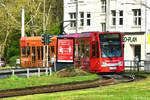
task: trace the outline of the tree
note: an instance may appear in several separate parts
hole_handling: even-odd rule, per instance
[[[18,55],[19,53],[19,44],[21,33],[21,7],[24,6],[25,8],[25,30],[26,36],[35,36],[39,35],[40,36],[43,32],[43,0],[1,0],[0,3],[0,26],[0,34],[1,52],[1,56],[4,56],[9,58],[15,55]],[[61,29],[62,23],[59,23],[62,21],[63,17],[62,18],[63,12],[63,0],[45,0],[46,2],[46,25],[46,33],[49,34],[59,34],[61,33]]]

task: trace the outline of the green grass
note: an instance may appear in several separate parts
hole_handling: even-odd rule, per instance
[[[141,74],[147,76],[147,78],[143,80],[127,83],[122,83],[120,84],[107,86],[95,88],[86,89],[73,91],[61,92],[53,93],[39,94],[24,96],[20,97],[16,97],[4,99],[5,100],[150,100],[150,74],[143,74],[143,73]]]
[[[33,77],[28,78],[30,79],[24,78],[19,78],[16,76],[12,76],[9,78],[0,80],[0,90],[5,89],[17,88],[24,87],[36,86],[43,85],[55,84],[62,83],[73,82],[77,81],[90,80],[98,78],[98,75],[94,74],[90,74],[90,73],[84,76],[69,77],[59,78],[55,77],[54,74],[54,72],[52,76],[46,76],[44,75],[40,77],[35,76]]]

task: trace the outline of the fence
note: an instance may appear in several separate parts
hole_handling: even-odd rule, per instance
[[[145,61],[143,60],[137,61],[139,62],[132,60],[124,60],[124,64],[125,68],[124,70],[126,71],[135,72],[144,71],[144,65]]]
[[[47,67],[47,62],[45,60],[45,66],[44,64],[45,67],[43,67],[43,61],[21,61],[19,66],[19,64],[14,65],[16,66],[10,66],[2,69],[16,69],[20,68],[18,69],[22,68],[26,69],[27,68],[43,68],[48,67],[49,69],[51,66],[52,70],[56,71],[56,63],[54,62],[48,62],[48,66]],[[125,69],[123,70],[128,71],[135,71],[139,72],[140,71],[144,71],[144,63],[147,61],[142,60],[138,62],[137,62],[133,60],[124,60],[124,63]],[[20,67],[21,66],[23,67]]]

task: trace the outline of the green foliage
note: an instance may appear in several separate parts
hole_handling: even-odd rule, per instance
[[[16,59],[17,59],[21,58],[18,56],[14,56],[10,58],[9,61],[9,65],[14,66],[16,65]]]
[[[13,80],[18,80],[20,78],[18,77],[19,76],[13,75],[9,77],[9,79],[15,81]]]
[[[0,23],[1,21],[0,30],[0,45],[3,46],[1,54],[3,56],[8,59],[14,56],[18,56],[19,54],[19,45],[21,33],[21,7],[25,6],[25,30],[26,36],[41,36],[42,33],[43,35],[43,0],[1,0],[0,11]],[[62,30],[62,24],[64,23],[61,23],[63,19],[63,0],[45,0],[45,17],[46,33],[49,34],[61,34]]]
[[[25,99],[29,98],[33,100],[46,100],[50,98],[52,98],[52,100],[68,100],[69,97],[69,100],[149,100],[150,98],[150,86],[149,88],[150,80],[150,74],[145,74],[147,77],[147,79],[133,82],[119,84],[107,86],[101,86],[97,88],[84,89],[76,91],[60,92],[56,93],[42,94],[33,95],[14,98],[9,98],[5,100],[27,100]]]
[[[49,30],[48,28],[47,33],[49,33],[55,35],[60,35],[62,32],[61,28],[61,24],[57,24],[59,25],[51,26],[53,27]]]
[[[20,49],[19,51],[20,47],[19,48],[20,44],[20,36],[21,38],[20,33],[18,36],[19,31],[18,33],[18,30],[15,31],[14,29],[13,32],[9,35],[8,40],[7,44],[8,42],[6,49],[5,56],[7,59],[8,60],[12,61],[11,60],[10,58],[15,56],[19,56],[20,52],[19,53]]]
[[[67,78],[69,77],[65,78],[58,78],[53,76],[55,75],[49,76],[44,76],[38,77],[36,76],[28,78],[30,79],[18,77],[15,75],[10,77],[6,79],[1,79],[0,82],[0,90],[4,89],[19,88],[27,87],[36,86],[45,85],[56,84],[63,83],[74,82],[78,81],[91,80],[98,78],[100,76],[93,74],[87,74],[89,75],[81,76],[71,77]]]

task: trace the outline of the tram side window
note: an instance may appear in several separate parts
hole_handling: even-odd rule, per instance
[[[89,58],[90,54],[89,44],[87,44],[86,47],[86,57]]]
[[[83,40],[81,40],[82,52],[82,58],[86,57],[85,56],[85,41]]]
[[[48,61],[50,61],[50,46],[48,49]]]
[[[99,58],[99,46],[97,41],[97,58]]]
[[[26,47],[22,47],[22,57],[26,57]]]
[[[35,47],[32,47],[32,61],[35,61],[36,59],[35,51]]]
[[[78,57],[80,60],[80,44],[78,47]]]
[[[54,46],[51,46],[51,57],[54,57]]]
[[[37,52],[38,60],[40,60],[40,47],[37,47]]]
[[[78,46],[79,45],[75,44],[75,57],[78,58]]]
[[[30,47],[27,47],[27,57],[30,57]]]
[[[92,44],[92,57],[95,57],[95,44]]]
[[[41,57],[43,61],[43,47],[41,47]]]

